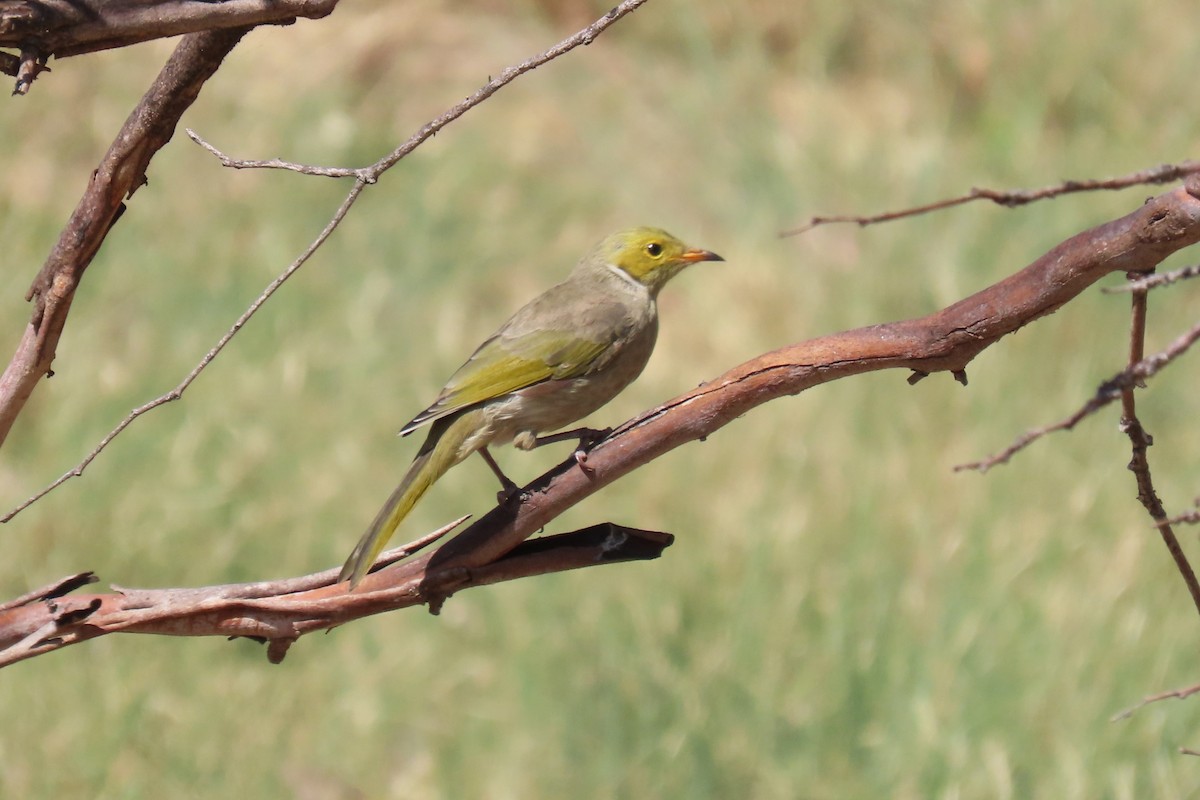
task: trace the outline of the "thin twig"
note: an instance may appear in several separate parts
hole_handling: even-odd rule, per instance
[[[853,223],[862,227],[946,209],[977,200],[989,200],[999,205],[1010,208],[1075,192],[1123,189],[1138,185],[1170,183],[1200,171],[1200,161],[1186,161],[1176,165],[1166,164],[1122,176],[1102,179],[1067,180],[1055,185],[1035,189],[1003,190],[984,188],[973,188],[965,194],[922,205],[874,215],[823,215],[811,217],[806,223],[779,233],[781,238],[800,235],[820,226],[839,223]]]
[[[1200,683],[1186,688],[1166,691],[1145,697],[1139,702],[1113,716],[1110,721],[1115,722],[1130,718],[1135,712],[1148,705],[1169,699],[1185,699],[1200,692]]]
[[[1138,498],[1154,522],[1189,591],[1198,612],[1200,612],[1200,583],[1173,530],[1164,507],[1155,489],[1147,451],[1154,440],[1144,428],[1136,411],[1135,388],[1145,384],[1137,381],[1122,388],[1122,410],[1121,429],[1130,439],[1132,454],[1128,468],[1133,472],[1138,490]],[[1148,300],[1147,290],[1132,293],[1129,368],[1133,368],[1143,362]]]
[[[1193,265],[1169,272],[1152,274],[1127,281],[1123,284],[1109,287],[1102,287],[1101,292],[1109,294],[1115,294],[1133,292],[1143,292],[1153,288],[1169,285],[1181,280],[1193,278],[1200,276],[1200,265]]]
[[[1172,525],[1186,524],[1189,525],[1200,524],[1200,509],[1182,513],[1166,521]]]
[[[413,151],[448,125],[522,75],[539,67],[580,46],[587,46],[616,21],[639,8],[649,0],[625,0],[596,21],[542,53],[505,69],[465,99],[423,126],[405,142],[369,167],[357,168],[322,167],[291,162],[280,159],[258,160],[233,159],[189,130],[189,135],[199,144],[219,159],[227,167],[239,169],[259,168],[288,170],[310,175],[337,177],[354,177],[371,182]]]
[[[329,222],[298,258],[270,283],[190,372],[173,389],[134,409],[119,423],[77,464],[57,479],[1,517],[0,523],[10,522],[20,512],[72,478],[78,477],[109,444],[138,418],[158,407],[181,398],[183,394],[240,330],[281,286],[302,267],[338,226],[366,187],[375,183],[380,175],[446,126],[522,75],[580,46],[589,44],[616,21],[644,4],[648,0],[626,0],[595,22],[541,54],[506,69],[462,102],[423,126],[403,144],[369,167],[342,171],[338,176],[354,176],[355,183]],[[230,159],[189,130],[190,137],[225,162]],[[332,169],[289,165],[280,168],[304,167],[298,170],[307,174],[331,174]],[[251,162],[235,162],[228,166],[251,165]]]
[[[1171,343],[1167,348],[1142,360],[1117,374],[1099,386],[1095,394],[1084,405],[1067,417],[1057,422],[1027,431],[1016,439],[1006,448],[981,460],[955,465],[954,471],[974,470],[984,472],[995,466],[1006,463],[1016,454],[1047,434],[1071,429],[1081,420],[1121,397],[1125,389],[1134,387],[1155,374],[1184,353],[1200,338],[1200,322]]]
[[[23,510],[72,478],[81,476],[89,464],[122,432],[138,418],[158,407],[181,398],[183,394],[240,330],[281,286],[306,263],[316,250],[333,232],[366,186],[361,180],[356,182],[330,221],[299,257],[269,284],[179,384],[166,393],[134,409],[122,420],[73,468],[17,506],[0,519],[0,523],[7,523]]]
[[[374,173],[368,168],[323,167],[289,162],[278,158],[266,160],[250,160],[236,159],[226,154],[203,138],[189,127],[185,132],[194,142],[217,158],[223,166],[234,169],[250,169],[254,168],[291,170],[308,175],[337,178],[350,177],[360,178],[369,183],[374,183]]]

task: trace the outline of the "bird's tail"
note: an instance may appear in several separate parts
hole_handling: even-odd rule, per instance
[[[400,523],[409,513],[423,495],[449,468],[462,461],[471,451],[462,452],[462,446],[476,426],[476,411],[436,421],[423,445],[402,480],[392,493],[352,552],[342,569],[338,582],[349,579],[352,590],[367,573]]]

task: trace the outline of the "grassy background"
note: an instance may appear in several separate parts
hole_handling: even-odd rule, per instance
[[[592,570],[463,593],[437,619],[418,612],[379,617],[300,641],[278,668],[252,643],[114,636],[6,669],[0,677],[0,796],[193,797],[1181,798],[1200,792],[1200,764],[1174,748],[1200,745],[1200,704],[1156,705],[1117,725],[1107,719],[1143,694],[1196,681],[1196,613],[1138,503],[1113,412],[1039,444],[988,476],[951,473],[951,466],[998,449],[1025,428],[1064,416],[1122,363],[1128,300],[1093,292],[980,356],[965,390],[942,374],[909,388],[900,372],[865,376],[767,405],[708,440],[673,453],[565,515],[557,531],[603,519],[676,532],[679,541],[660,562]],[[416,152],[373,188],[336,235],[185,396],[129,429],[87,472],[5,526],[0,598],[82,568],[124,585],[197,585],[296,574],[339,564],[408,462],[415,444],[392,437],[479,340],[613,227],[656,223],[729,259],[693,270],[664,293],[660,347],[645,376],[595,420],[612,424],[764,350],[808,336],[928,312],[1010,273],[1075,231],[1133,209],[1151,189],[1071,197],[1013,212],[981,205],[871,229],[829,228],[784,241],[774,234],[814,213],[883,211],[982,186],[1034,186],[1194,157],[1196,48],[1191,4],[1116,2],[865,4],[656,0],[590,46],[520,80]],[[0,506],[9,507],[75,463],[126,411],[175,384],[258,291],[317,234],[347,186],[288,174],[228,171],[181,136],[154,160],[149,178],[86,276],[58,355],[56,378],[41,385],[0,456]],[[366,164],[501,69],[545,48],[605,9],[603,3],[346,3],[330,19],[251,33],[184,121],[233,155]],[[56,63],[27,98],[4,100],[0,340],[10,352],[29,313],[21,298],[100,155],[171,47],[161,44]],[[1186,507],[1200,483],[1190,361],[1157,378],[1142,402],[1161,494],[1172,510]],[[495,489],[483,463],[467,463],[431,492],[400,536],[485,508]],[[1160,345],[1190,321],[1182,290],[1154,298],[1150,346]],[[514,478],[529,479],[562,453],[499,454]]]

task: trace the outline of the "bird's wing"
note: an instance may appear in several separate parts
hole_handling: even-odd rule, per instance
[[[535,315],[523,309],[495,334],[484,342],[452,376],[436,401],[401,430],[403,436],[436,419],[547,380],[565,380],[586,375],[609,361],[613,344],[631,327],[627,305],[617,302],[593,301],[579,319],[566,319],[556,310]]]

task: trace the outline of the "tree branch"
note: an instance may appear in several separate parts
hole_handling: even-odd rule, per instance
[[[851,330],[794,344],[743,363],[723,375],[622,425],[590,451],[585,472],[571,456],[435,551],[368,574],[356,591],[346,592],[345,584],[329,585],[335,570],[276,586],[289,590],[280,596],[264,596],[266,584],[188,590],[122,590],[114,594],[61,597],[61,585],[0,610],[0,666],[110,632],[253,636],[269,641],[268,656],[276,662],[298,636],[375,613],[425,603],[435,611],[451,593],[472,586],[612,561],[656,557],[671,537],[610,526],[521,544],[567,509],[612,482],[684,443],[703,439],[758,405],[833,380],[880,369],[907,368],[922,376],[940,370],[959,375],[977,354],[1009,333],[1053,311],[1111,272],[1148,272],[1171,253],[1200,241],[1200,179],[1190,179],[1187,186],[1153,198],[1133,213],[1071,237],[1022,270],[965,299],[926,317]]]
[[[426,603],[435,614],[444,599],[460,589],[590,566],[657,558],[674,541],[670,534],[639,530],[605,523],[574,532],[530,540],[489,565],[477,569],[453,568],[423,574],[420,579],[346,594],[344,584],[336,585],[337,568],[290,581],[210,587],[203,589],[126,590],[114,586],[114,593],[62,597],[62,585],[79,585],[76,575],[0,608],[0,667],[106,634],[120,632],[191,636],[251,637],[268,643],[268,656],[273,663],[281,661],[290,645],[304,633],[332,628],[358,617]],[[386,558],[407,556],[392,551]]]
[[[9,54],[0,63],[0,71],[17,76],[22,61],[36,57],[42,64],[51,56],[64,57],[126,46],[149,40],[199,32],[252,27],[265,24],[291,24],[298,18],[321,18],[332,12],[339,0],[222,0],[218,2],[189,2],[185,0],[0,0],[0,47],[15,49],[23,54],[19,59]],[[32,80],[32,75],[19,81],[15,93],[23,94]]]

